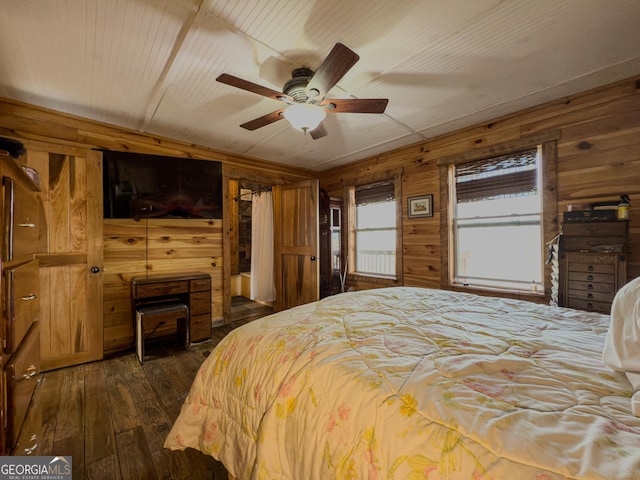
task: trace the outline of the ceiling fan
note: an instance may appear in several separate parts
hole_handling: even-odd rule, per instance
[[[325,99],[326,95],[360,58],[357,54],[341,43],[337,43],[315,72],[305,67],[295,69],[292,73],[292,78],[286,82],[281,93],[277,91],[228,74],[221,74],[216,81],[282,102],[288,105],[275,111],[240,125],[241,127],[252,131],[285,118],[297,129],[309,133],[314,140],[326,136],[327,132],[322,123],[327,112],[336,113],[384,113],[389,99]]]

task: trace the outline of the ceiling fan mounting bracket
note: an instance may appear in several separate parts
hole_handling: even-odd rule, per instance
[[[293,98],[296,103],[306,103],[309,98],[306,88],[309,82],[313,76],[314,72],[308,68],[304,67],[293,70],[291,79],[286,82],[283,89],[283,93]]]

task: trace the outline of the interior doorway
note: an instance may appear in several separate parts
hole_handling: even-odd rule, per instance
[[[272,306],[275,299],[275,293],[265,292],[264,283],[269,281],[269,276],[273,271],[273,216],[271,196],[271,186],[259,183],[239,180],[231,180],[232,185],[230,191],[234,192],[231,225],[231,262],[230,289],[231,297],[241,297],[265,305]],[[271,213],[265,211],[270,205]]]

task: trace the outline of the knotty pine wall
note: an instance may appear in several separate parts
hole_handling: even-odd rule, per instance
[[[557,142],[557,215],[555,221],[559,233],[562,216],[568,204],[615,200],[624,192],[631,197],[630,220],[630,235],[631,251],[628,268],[628,279],[640,276],[640,75],[611,85],[549,103],[407,147],[372,157],[344,167],[335,168],[321,173],[320,187],[328,191],[331,196],[342,197],[344,186],[356,179],[365,180],[378,174],[402,169],[402,232],[403,278],[399,283],[409,286],[447,288],[447,281],[441,267],[441,257],[448,252],[443,244],[441,209],[441,181],[446,185],[446,179],[440,178],[439,160],[454,155],[465,154],[557,130],[560,136]],[[407,197],[433,193],[434,216],[430,218],[407,219]],[[347,284],[357,289],[374,288],[390,284],[379,280],[368,281],[350,275]]]
[[[223,249],[225,238],[232,237],[234,227],[227,214],[223,220],[167,220],[155,219],[148,222],[131,220],[103,220],[103,342],[105,355],[128,349],[133,347],[133,326],[130,295],[130,279],[134,276],[143,276],[147,274],[175,274],[202,271],[212,275],[212,317],[220,320],[225,304],[230,307],[229,287],[222,280],[230,267],[229,252]],[[227,185],[230,179],[271,184],[279,184],[315,178],[314,173],[286,165],[237,156],[210,149],[78,117],[0,97],[0,136],[13,138],[23,142],[27,150],[68,155],[86,155],[87,149],[104,149],[220,161],[223,165],[225,201],[227,205],[231,204]],[[86,223],[87,218],[78,218],[70,221]]]
[[[134,334],[132,326],[131,286],[131,278],[152,275],[171,275],[179,273],[198,272],[208,273],[212,279],[212,320],[223,320],[222,220],[194,219],[145,219],[137,221],[132,219],[105,219],[103,224],[104,242],[104,264],[103,281],[104,303],[104,352],[107,354],[127,349],[133,344]]]
[[[447,286],[441,271],[441,256],[446,250],[442,245],[440,209],[441,180],[437,161],[442,158],[502,144],[536,134],[559,129],[557,177],[557,211],[561,214],[568,204],[616,199],[622,192],[631,196],[631,253],[628,273],[629,279],[640,275],[640,75],[609,86],[546,104],[404,148],[392,151],[320,174],[320,186],[333,196],[342,197],[344,184],[386,172],[402,171],[402,226],[403,284],[438,288]],[[27,148],[75,155],[88,149],[107,149],[222,161],[224,177],[274,184],[313,178],[315,173],[275,163],[257,161],[77,117],[5,99],[0,99],[0,135],[21,140]],[[127,316],[129,279],[136,274],[145,274],[141,257],[143,239],[141,223],[105,221],[104,226],[105,281],[104,286],[104,345],[107,353],[126,347],[133,335]],[[150,225],[150,268],[167,273],[183,273],[186,265],[196,269],[213,268],[216,282],[220,271],[230,268],[222,243],[232,232],[228,220],[205,227],[196,223],[182,226],[161,223]],[[434,217],[421,219],[408,219],[406,201],[408,197],[428,193],[434,194]],[[215,317],[221,304],[229,300],[227,286],[214,285],[213,308]],[[385,285],[379,282],[366,282],[351,278],[348,284],[357,288],[372,288]],[[193,255],[188,261],[180,256]],[[222,250],[222,267],[218,262]]]

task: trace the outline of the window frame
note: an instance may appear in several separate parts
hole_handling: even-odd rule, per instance
[[[561,137],[558,129],[504,143],[441,158],[437,163],[440,169],[441,225],[443,252],[441,256],[441,267],[442,271],[441,286],[452,290],[470,291],[475,290],[496,292],[500,295],[517,298],[526,297],[540,297],[542,293],[545,298],[550,298],[552,288],[551,265],[544,264],[543,287],[544,292],[531,292],[520,290],[512,290],[501,288],[459,285],[454,282],[455,266],[455,252],[453,224],[453,213],[455,206],[455,193],[450,187],[452,180],[453,170],[450,166],[512,153],[528,148],[534,148],[540,144],[542,179],[542,242],[540,248],[544,248],[557,234],[559,227],[557,208],[557,175],[556,171],[557,159],[557,140]],[[542,262],[546,259],[543,253]]]
[[[345,201],[344,210],[345,218],[343,223],[347,231],[346,241],[347,263],[347,278],[352,282],[361,280],[369,282],[391,285],[402,284],[402,197],[401,186],[402,178],[401,171],[388,172],[378,175],[372,175],[358,179],[345,186]],[[395,275],[388,275],[360,272],[356,271],[356,219],[355,190],[357,186],[363,185],[393,178],[394,186],[394,200],[396,208],[396,237],[395,260]]]
[[[465,163],[448,165],[452,178],[449,188],[453,190],[451,215],[452,223],[452,284],[458,287],[474,285],[478,288],[488,288],[521,292],[529,291],[539,295],[543,295],[544,269],[543,257],[544,251],[542,242],[543,234],[543,194],[542,187],[543,175],[541,144],[535,147],[504,155],[498,155]],[[486,227],[503,228],[534,228],[539,239],[537,255],[539,262],[536,267],[535,282],[514,279],[500,278],[483,271],[480,277],[464,276],[460,270],[463,256],[460,247],[465,237],[469,241],[469,233],[475,237],[486,235]],[[475,204],[489,200],[498,200],[497,195],[510,197],[528,197],[531,192],[535,192],[536,206],[535,212],[490,212],[483,209],[469,216],[462,214],[468,204]],[[513,159],[528,158],[534,168],[517,168],[513,171]],[[503,170],[496,170],[496,162],[502,163],[508,158],[511,166]],[[502,171],[502,174],[486,176],[487,168],[492,172]],[[517,201],[513,198],[508,203],[512,205]],[[460,182],[460,178],[469,180]]]

